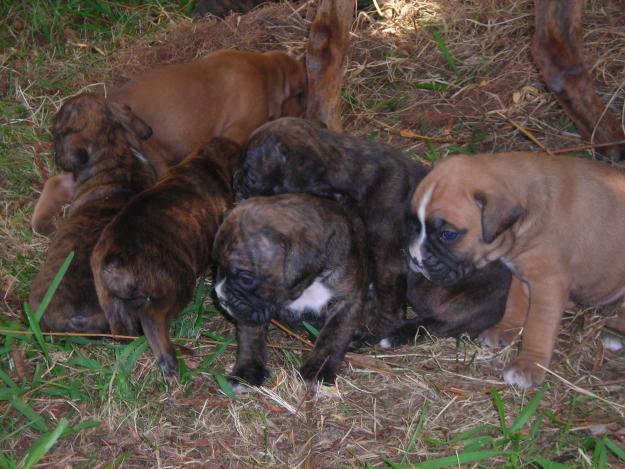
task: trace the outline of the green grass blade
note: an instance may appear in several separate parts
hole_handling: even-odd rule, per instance
[[[237,399],[237,396],[227,379],[223,374],[217,373],[212,373],[219,387],[224,394],[228,397],[232,399]]]
[[[604,443],[608,450],[610,450],[612,453],[623,461],[625,461],[625,451],[620,447],[612,440],[609,438],[605,437],[604,439]]]
[[[320,331],[315,327],[311,324],[305,321],[302,321],[303,326],[306,328],[309,333],[315,337],[318,337],[320,333]]]
[[[504,436],[507,438],[509,433],[506,425],[504,403],[497,389],[493,388],[491,394],[493,398],[493,402],[498,413],[501,431]]]
[[[540,389],[519,414],[509,429],[509,433],[515,433],[521,430],[526,424],[529,420],[536,412],[543,396],[547,389],[546,385]]]
[[[456,62],[453,56],[449,50],[446,44],[444,38],[440,34],[437,29],[433,28],[432,27],[431,32],[438,46],[440,51],[447,63],[452,72],[459,78],[458,70],[456,64]]]
[[[413,86],[417,89],[437,91],[441,91],[446,90],[449,86],[448,84],[440,82],[423,82],[419,83],[414,83]]]
[[[607,459],[607,450],[604,443],[604,439],[596,440],[593,457],[593,468],[600,469],[604,469],[606,465]]]
[[[229,344],[233,342],[233,340],[228,340],[223,344],[216,346],[212,353],[203,359],[201,363],[201,368],[206,368],[210,367],[215,360],[223,353],[224,353],[227,348]]]
[[[118,365],[119,369],[123,374],[128,375],[131,373],[137,360],[145,353],[149,346],[149,345],[144,335],[134,340],[123,348],[118,360]]]
[[[396,469],[407,469],[411,468],[418,469],[440,469],[450,467],[457,467],[462,464],[468,464],[489,459],[496,457],[508,456],[512,453],[504,451],[479,451],[477,452],[465,452],[450,456],[430,460],[415,464],[405,465],[398,465]]]
[[[45,421],[43,417],[32,409],[26,402],[16,396],[11,399],[11,405],[19,412],[27,418],[32,426],[40,432],[44,432],[49,431]]]
[[[68,420],[64,418],[61,418],[58,425],[54,430],[43,435],[33,444],[27,452],[20,466],[24,469],[29,469],[39,461],[48,452],[61,436],[61,435],[65,430],[68,424]]]
[[[46,359],[48,359],[48,355],[47,346],[45,341],[41,330],[38,323],[39,322],[34,316],[30,307],[27,303],[24,303],[24,310],[29,323],[30,327]]]
[[[404,464],[408,459],[408,455],[413,449],[416,443],[417,438],[421,435],[424,425],[429,413],[429,401],[425,401],[422,406],[418,422],[408,445],[400,463],[400,464]]]
[[[454,445],[458,443],[483,434],[490,430],[493,426],[485,424],[460,433],[452,438],[449,442],[450,445]]]
[[[16,390],[18,387],[16,383],[1,369],[0,370],[0,378],[7,386],[13,390]]]
[[[50,286],[44,296],[34,316],[38,324],[45,311],[58,287],[62,280],[75,254],[74,251],[71,251],[61,266],[59,270],[53,279]]]

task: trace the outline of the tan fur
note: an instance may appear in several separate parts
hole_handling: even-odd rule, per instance
[[[307,85],[304,65],[285,53],[275,51],[262,54],[229,50],[221,50],[189,63],[173,65],[152,70],[132,80],[111,94],[110,99],[128,105],[153,128],[154,134],[150,141],[156,142],[166,150],[169,165],[177,163],[195,147],[207,139],[216,136],[226,137],[240,144],[245,144],[248,136],[256,128],[265,122],[284,115],[302,115],[304,108],[303,94]]]
[[[52,177],[46,181],[39,199],[35,206],[31,220],[31,226],[33,231],[42,235],[49,236],[53,234],[55,230],[54,218],[60,214],[64,205],[69,204],[74,193],[75,189],[75,182],[72,174],[68,173],[63,173]]]
[[[504,372],[505,381],[523,386],[538,385],[545,379],[544,367],[549,366],[562,312],[569,298],[583,304],[605,304],[617,300],[625,292],[625,262],[619,258],[625,244],[625,174],[600,163],[572,157],[550,157],[544,154],[511,153],[495,155],[458,156],[447,159],[436,166],[417,188],[412,201],[412,210],[416,215],[423,195],[430,189],[432,194],[426,209],[426,220],[441,218],[456,228],[468,230],[453,247],[453,254],[480,267],[500,258],[510,266],[515,276],[502,322],[482,335],[487,344],[498,345],[509,343],[518,331],[523,327],[523,344],[518,357]],[[520,209],[521,216],[488,244],[484,239],[487,225],[498,218],[504,220],[508,212]],[[498,207],[489,216],[489,207]]]

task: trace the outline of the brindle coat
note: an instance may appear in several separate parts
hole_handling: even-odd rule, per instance
[[[153,184],[155,175],[151,167],[135,149],[139,147],[138,139],[146,139],[151,133],[150,127],[131,113],[128,107],[111,103],[105,103],[104,99],[90,94],[81,94],[66,101],[55,117],[53,128],[56,163],[64,170],[72,173],[76,184],[76,191],[69,209],[69,214],[52,240],[44,266],[33,282],[29,300],[30,307],[36,310],[61,265],[71,251],[75,251],[75,256],[41,320],[40,326],[43,330],[65,332],[109,332],[109,325],[98,304],[89,261],[92,250],[102,230],[131,197]]]
[[[114,333],[135,335],[143,331],[165,375],[176,374],[178,367],[174,348],[168,336],[168,323],[191,298],[198,278],[209,266],[213,239],[225,211],[232,203],[234,196],[231,186],[232,170],[241,156],[241,148],[226,138],[217,138],[199,148],[167,173],[156,185],[133,199],[104,230],[93,252],[92,265],[98,298]]]
[[[217,234],[214,247],[214,257],[218,266],[215,282],[215,292],[222,311],[236,322],[238,346],[236,363],[232,375],[235,380],[242,380],[252,385],[260,385],[266,376],[266,336],[269,323],[272,317],[296,326],[305,320],[315,325],[321,330],[314,347],[304,362],[300,372],[304,379],[332,382],[354,333],[362,326],[364,302],[366,298],[368,281],[364,251],[364,237],[360,220],[336,202],[306,194],[286,194],[273,197],[253,197],[236,206],[224,221]]]
[[[375,319],[369,327],[373,341],[382,338],[399,325],[405,314],[408,269],[404,254],[413,220],[408,218],[409,203],[416,186],[427,175],[427,168],[390,147],[373,143],[361,137],[338,134],[298,118],[282,118],[261,126],[251,137],[242,168],[235,176],[235,189],[239,198],[293,192],[305,192],[334,199],[353,207],[365,224],[367,239],[367,253],[372,270],[373,283],[379,305]],[[494,324],[501,317],[510,280],[510,273],[500,266],[493,266],[481,276],[475,287],[485,294],[480,302],[475,300],[475,292],[448,293],[427,282],[411,283],[410,302],[417,312],[422,311],[429,316],[432,311],[439,321],[450,321],[456,325],[452,330],[462,330],[463,321],[456,316],[461,311],[469,329],[476,314],[488,314]],[[406,323],[407,331],[394,331],[390,342],[396,346],[400,337],[404,342],[419,325],[419,320]],[[463,311],[469,306],[474,309]]]

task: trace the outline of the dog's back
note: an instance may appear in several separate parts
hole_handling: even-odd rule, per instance
[[[175,355],[167,334],[167,323],[191,298],[196,280],[209,266],[212,242],[223,215],[234,199],[231,184],[231,165],[240,153],[238,145],[226,139],[215,139],[207,145],[202,146],[178,165],[170,169],[166,176],[153,187],[138,196],[107,226],[94,250],[91,263],[98,297],[113,332],[120,334],[137,334],[143,329],[164,371],[168,374],[176,369]]]
[[[277,52],[263,54],[230,50],[220,50],[191,62],[171,65],[151,70],[135,78],[111,93],[111,100],[129,105],[134,111],[154,128],[154,139],[169,152],[171,165],[178,163],[198,145],[209,138],[219,136],[227,137],[242,145],[253,130],[268,120],[283,115],[287,108],[286,103],[305,92],[306,77],[303,65],[285,53]],[[303,114],[306,104],[302,102],[298,113]]]
[[[109,330],[108,324],[98,304],[89,262],[92,249],[105,226],[130,198],[154,182],[154,173],[148,164],[133,154],[128,142],[136,138],[131,128],[125,128],[134,118],[127,109],[116,106],[107,109],[102,99],[93,95],[83,94],[67,101],[56,116],[54,130],[57,162],[67,171],[72,171],[77,182],[76,193],[71,205],[69,217],[63,222],[51,243],[45,264],[33,282],[29,302],[31,308],[37,309],[52,280],[71,251],[76,252],[72,262],[41,320],[42,329],[51,331],[104,332]]]

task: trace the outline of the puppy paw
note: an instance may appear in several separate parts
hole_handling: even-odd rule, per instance
[[[313,363],[305,363],[300,369],[300,374],[305,382],[313,382],[317,381],[330,385],[334,383],[336,376],[336,370],[332,367],[326,364],[319,366],[319,364]]]
[[[497,325],[486,330],[479,335],[478,340],[484,345],[491,348],[500,347],[504,347],[512,343],[520,331],[520,328],[510,328],[501,325]]]
[[[546,371],[538,366],[535,360],[521,358],[517,358],[504,370],[503,375],[504,381],[508,384],[522,388],[527,388],[541,385],[545,379]]]
[[[269,376],[268,370],[263,365],[256,365],[235,369],[229,379],[230,384],[236,392],[246,392],[249,390],[247,386],[261,386],[265,378]],[[238,391],[234,388],[242,388]]]
[[[602,342],[604,347],[608,350],[615,352],[622,350],[625,346],[623,340],[610,334],[604,333],[602,337]]]

